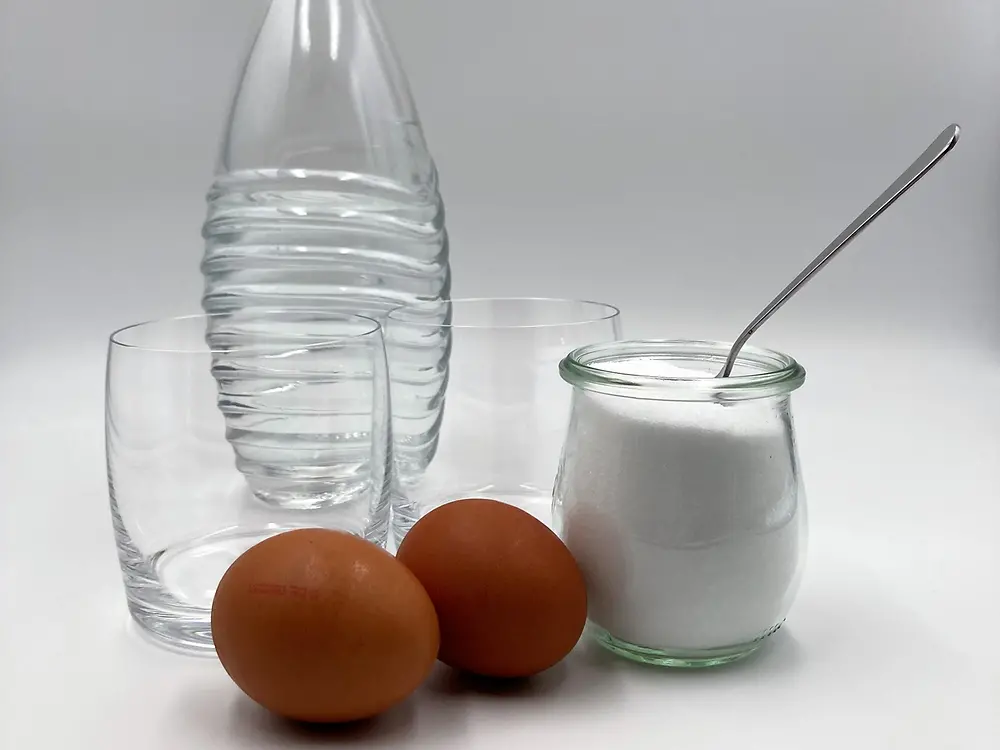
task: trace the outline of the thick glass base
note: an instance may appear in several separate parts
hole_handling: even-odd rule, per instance
[[[215,656],[215,651],[211,632],[210,613],[169,613],[146,606],[139,602],[129,601],[129,613],[138,629],[139,634],[152,643],[168,650],[189,655]]]
[[[269,528],[248,530],[230,529],[171,546],[145,559],[140,559],[123,567],[126,595],[130,614],[144,635],[156,643],[175,651],[198,654],[214,655],[214,645],[211,633],[211,605],[219,582],[232,563],[249,548],[273,535],[310,525],[274,524]],[[380,540],[368,539],[378,544],[383,543],[388,529],[387,522],[373,530],[381,536]],[[343,528],[350,533],[355,533],[353,529]]]
[[[592,623],[588,623],[588,632],[599,644],[611,652],[630,660],[649,665],[673,668],[694,669],[726,665],[743,659],[751,655],[762,646],[766,637],[780,629],[780,623],[759,638],[747,643],[713,649],[697,650],[671,649],[655,649],[634,644],[617,638],[604,629]]]
[[[329,479],[319,479],[314,481],[290,480],[286,478],[272,478],[261,475],[246,475],[247,483],[257,500],[272,508],[284,510],[333,510],[352,505],[359,508],[367,508],[371,494],[370,485],[365,482],[335,482]]]
[[[125,569],[125,584],[129,610],[136,623],[154,642],[172,649],[192,653],[214,653],[211,631],[211,605],[217,585],[232,562],[248,549],[269,536],[289,529],[278,527],[273,529],[246,531],[235,529],[213,534],[169,547],[140,562],[137,566]]]

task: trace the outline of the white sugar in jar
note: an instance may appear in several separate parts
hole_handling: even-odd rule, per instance
[[[696,341],[626,341],[584,347],[571,353],[560,365],[561,376],[574,387],[572,410],[552,504],[556,527],[583,570],[588,588],[590,629],[604,646],[631,659],[669,666],[708,666],[735,661],[753,652],[784,620],[799,585],[806,542],[806,512],[790,407],[790,394],[804,382],[805,370],[788,355],[752,347],[742,350],[731,378],[715,378],[728,353],[728,344]]]

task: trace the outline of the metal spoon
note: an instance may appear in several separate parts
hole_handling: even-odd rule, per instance
[[[955,123],[943,130],[930,146],[901,174],[899,178],[866,209],[783,290],[758,314],[735,341],[729,353],[725,365],[716,377],[728,377],[731,373],[739,352],[753,333],[809,280],[870,224],[921,178],[944,156],[955,146],[959,139],[960,127]]]

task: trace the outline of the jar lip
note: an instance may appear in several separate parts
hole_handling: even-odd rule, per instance
[[[690,401],[728,401],[749,400],[790,393],[802,385],[805,379],[805,370],[792,356],[770,349],[744,345],[736,361],[735,371],[750,369],[749,373],[720,378],[714,376],[723,366],[731,346],[729,342],[689,339],[639,339],[586,345],[571,352],[558,364],[562,379],[574,386],[587,390],[640,399]],[[711,374],[693,376],[640,373],[614,369],[613,363],[651,359],[706,363]]]

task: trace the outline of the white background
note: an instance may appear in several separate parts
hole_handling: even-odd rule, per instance
[[[701,0],[503,0],[375,0],[397,42],[440,173],[452,239],[455,296],[532,295],[595,298],[621,303],[646,336],[728,337],[884,188],[949,122],[964,126],[963,142],[930,177],[867,231],[782,318],[773,320],[758,343],[788,348],[786,333],[802,323],[834,341],[879,327],[889,339],[908,332],[934,343],[958,338],[972,346],[1000,347],[1000,95],[1000,6],[992,0]],[[230,91],[266,0],[0,0],[0,321],[1,360],[72,344],[97,350],[111,329],[137,320],[196,311],[201,291],[199,231]]]
[[[455,295],[536,294],[590,297],[621,304],[626,335],[730,337],[950,121],[965,128],[958,149],[762,331],[755,340],[801,359],[810,376],[794,400],[813,531],[806,577],[787,624],[762,655],[729,669],[693,674],[641,669],[584,647],[528,690],[500,696],[457,685],[442,671],[408,704],[373,723],[334,734],[306,732],[272,720],[243,698],[214,661],[179,657],[146,644],[128,626],[110,527],[103,459],[103,354],[108,331],[139,319],[195,311],[200,293],[198,229],[229,89],[262,1],[0,0],[0,621],[0,748],[255,748],[335,745],[480,748],[533,747],[995,748],[1000,745],[1000,551],[1000,433],[1000,301],[1000,10],[992,0],[905,0],[652,2],[648,0],[382,0],[378,3],[398,42],[442,177],[454,249]]]

